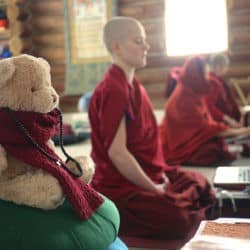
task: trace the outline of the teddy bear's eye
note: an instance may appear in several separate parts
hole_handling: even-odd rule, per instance
[[[34,92],[35,90],[35,88],[33,86],[31,89],[31,92]]]

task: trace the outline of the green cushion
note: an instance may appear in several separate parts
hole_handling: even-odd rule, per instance
[[[46,211],[24,206],[19,206],[9,202],[0,201],[0,222],[1,226],[0,233],[0,249],[7,250],[106,250],[111,243],[116,238],[119,226],[119,214],[114,204],[106,198],[105,201],[91,217],[87,221],[82,221],[77,218],[71,206],[66,200],[62,206],[61,206],[55,210]]]

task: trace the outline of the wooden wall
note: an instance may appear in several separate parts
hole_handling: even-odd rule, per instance
[[[134,17],[141,21],[146,30],[151,48],[148,57],[148,66],[138,71],[137,75],[146,88],[153,103],[156,108],[162,108],[165,101],[163,96],[163,92],[166,82],[166,76],[170,67],[183,64],[184,58],[174,59],[167,58],[165,51],[164,11],[165,7],[165,0],[118,0],[118,7],[119,15],[124,15]],[[33,42],[36,55],[42,56],[48,59],[52,66],[52,79],[55,87],[59,93],[63,93],[65,76],[65,56],[63,6],[63,0],[45,0],[41,1],[35,0],[30,0],[33,17]],[[250,75],[250,0],[228,0],[229,34],[229,52],[231,63],[227,77],[244,77]],[[77,97],[63,98],[62,102],[76,107]]]
[[[30,8],[32,13],[32,17],[33,35],[32,33],[34,55],[43,57],[47,59],[51,65],[52,81],[55,87],[59,94],[62,94],[64,90],[64,85],[66,68],[65,47],[65,38],[64,19],[63,14],[64,11],[63,0],[30,0]]]
[[[27,53],[32,54],[33,52],[33,48],[31,36],[32,32],[31,18],[31,14],[29,6],[29,2],[24,0],[13,0],[7,2],[7,11],[8,23],[8,27],[10,34],[9,40],[8,43],[12,55],[18,55],[22,53]]]
[[[163,92],[165,87],[168,70],[174,65],[181,65],[185,58],[174,59],[167,58],[165,51],[164,15],[165,3],[164,0],[120,0],[120,15],[128,15],[140,19],[149,35],[148,38],[151,48],[148,58],[148,64],[146,68],[139,70],[137,74],[147,89],[155,107],[162,108],[165,101],[163,96]],[[250,0],[232,0],[228,2],[229,47],[230,67],[227,76],[228,78],[235,77],[245,77],[250,75]]]

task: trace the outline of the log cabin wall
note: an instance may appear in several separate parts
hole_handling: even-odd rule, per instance
[[[118,14],[128,16],[134,17],[141,21],[145,28],[148,35],[148,40],[151,47],[148,56],[148,65],[144,69],[138,70],[137,75],[147,90],[155,108],[163,108],[165,101],[163,94],[165,87],[168,70],[173,66],[177,66],[183,64],[184,58],[174,59],[167,58],[165,51],[165,32],[164,28],[165,0],[118,0]],[[33,43],[35,55],[41,56],[47,59],[50,63],[52,67],[52,78],[55,88],[59,93],[63,93],[66,67],[64,36],[63,0],[46,0],[40,1],[34,0],[30,0],[33,20]],[[228,0],[229,38],[229,45],[230,67],[227,76],[228,78],[235,77],[243,77],[250,76],[250,0]],[[76,104],[79,97],[64,97],[62,100],[63,103],[76,109]],[[250,88],[250,86],[245,86],[245,89]]]
[[[230,0],[228,2],[229,36],[229,52],[231,63],[227,77],[230,78],[245,78],[250,76],[250,0]],[[249,81],[247,81],[240,86],[245,94],[249,94],[250,90]]]
[[[55,88],[59,94],[62,94],[64,90],[64,86],[66,69],[65,47],[64,10],[64,5],[63,0],[30,0],[30,7],[32,14],[32,19],[33,33],[32,35],[34,55],[46,58],[49,62],[51,66],[52,82]]]
[[[29,1],[21,0],[14,0],[10,1],[7,1],[7,10],[8,24],[8,28],[10,32],[10,35],[8,39],[8,45],[13,56],[14,55],[15,56],[24,53],[32,54],[33,52],[33,46],[31,37],[32,35],[32,27],[31,23],[32,21],[30,8]]]
[[[4,0],[0,0],[1,19],[3,22],[0,28],[0,39],[1,53],[6,52],[4,56],[0,55],[0,59],[8,57],[12,55],[15,56],[24,53],[32,54],[33,52],[32,37],[31,39],[32,30],[31,19],[31,14],[29,6],[29,0],[10,0],[12,1]]]

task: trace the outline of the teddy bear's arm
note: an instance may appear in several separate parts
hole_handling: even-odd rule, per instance
[[[0,176],[0,199],[11,201],[17,204],[21,204],[44,209],[54,209],[63,203],[64,199],[63,193],[61,188],[58,182],[54,177],[47,173],[41,170],[37,170],[21,175],[17,176],[14,178],[1,180]]]
[[[52,150],[55,150],[55,145],[52,139],[49,139],[47,143],[48,147]]]
[[[4,148],[3,148],[1,144],[0,145],[0,176],[3,170],[4,171],[7,167],[7,161],[6,152]]]
[[[94,163],[90,157],[88,156],[76,156],[78,157],[74,157],[76,161],[77,160],[79,162],[82,169],[83,175],[80,177],[82,181],[86,183],[90,183],[91,180],[94,174],[95,170]]]

